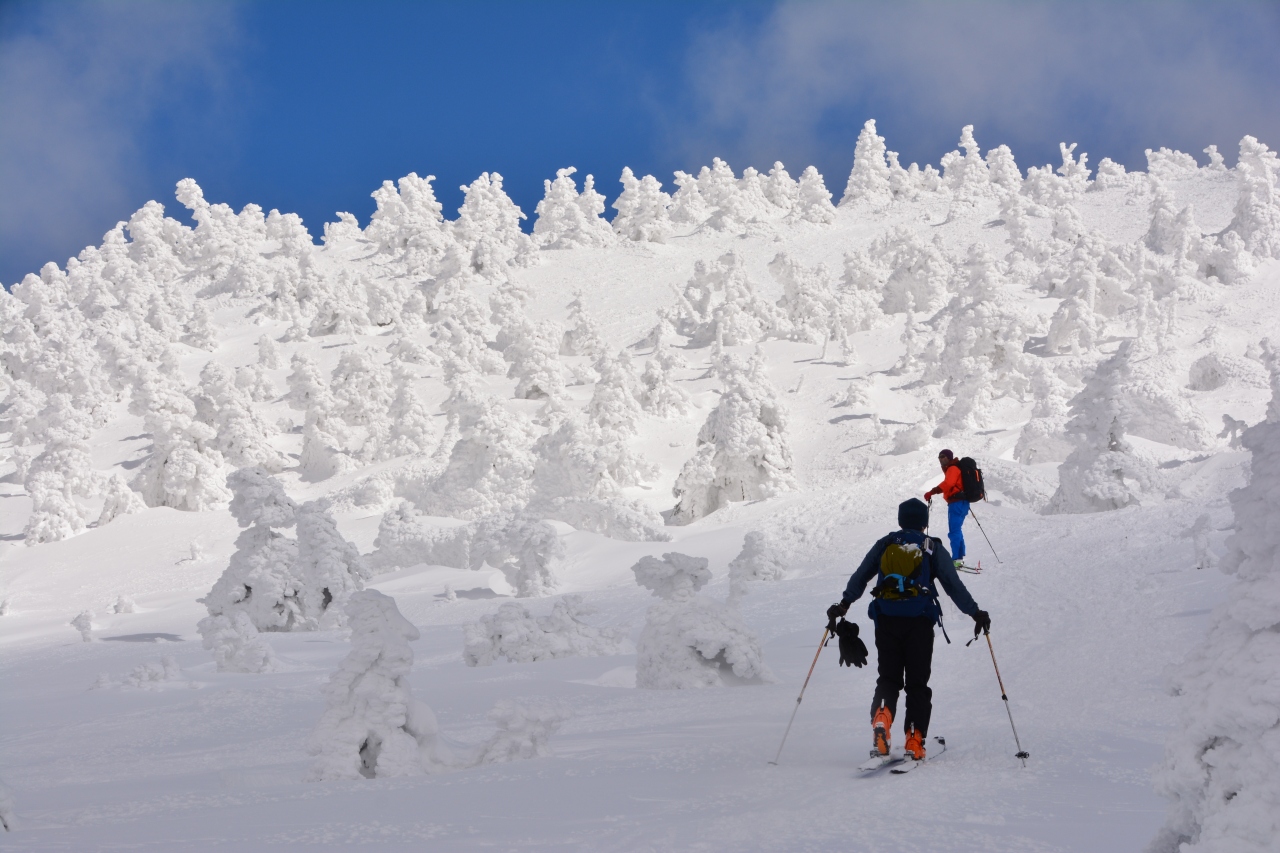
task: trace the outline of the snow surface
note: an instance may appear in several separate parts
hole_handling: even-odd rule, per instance
[[[0,498],[0,819],[0,849],[397,849],[1127,851],[1206,835],[1200,850],[1236,850],[1262,827],[1280,767],[1232,759],[1244,780],[1204,770],[1216,737],[1275,737],[1278,699],[1263,690],[1221,724],[1204,694],[1255,668],[1274,685],[1276,661],[1236,662],[1232,649],[1260,647],[1276,619],[1222,612],[1214,631],[1238,637],[1194,658],[1231,580],[1216,570],[1255,451],[1274,453],[1274,428],[1238,435],[1268,413],[1275,355],[1261,343],[1280,317],[1280,197],[1275,156],[1246,138],[1238,167],[1150,151],[1150,173],[1129,173],[1063,145],[1063,164],[1021,172],[1006,147],[982,154],[969,127],[939,169],[902,166],[868,122],[840,204],[814,169],[735,172],[721,160],[666,187],[626,170],[612,228],[593,178],[566,168],[550,181],[530,238],[494,172],[471,184],[458,220],[445,219],[426,176],[384,183],[368,229],[342,213],[314,247],[297,217],[209,204],[193,180],[177,188],[199,227],[184,227],[151,203],[62,270],[50,265],[0,299],[6,400]],[[965,534],[983,573],[963,579],[993,624],[991,637],[1029,763],[1021,768],[986,648],[964,645],[971,623],[943,600],[950,642],[935,645],[933,731],[949,743],[938,763],[905,777],[855,778],[871,739],[865,712],[875,669],[838,669],[835,649],[822,653],[778,766],[769,766],[826,622],[824,613],[871,542],[895,527],[896,504],[937,484],[940,447],[980,460],[992,499],[974,508],[1000,559],[971,522]],[[636,650],[655,598],[636,580],[668,553],[702,560],[678,634],[696,636],[701,606],[750,654],[749,678],[693,678],[706,689],[642,689]],[[362,614],[354,627],[320,617],[285,631],[210,593],[227,570],[253,562],[254,577],[347,578],[311,589]],[[1262,591],[1276,509],[1253,507],[1225,564]],[[367,731],[403,740],[402,761],[386,774],[357,752]],[[315,770],[329,743],[327,731],[344,731],[341,773]],[[248,513],[249,480],[289,518]],[[297,512],[299,548],[267,547]],[[849,614],[870,632],[862,601]]]

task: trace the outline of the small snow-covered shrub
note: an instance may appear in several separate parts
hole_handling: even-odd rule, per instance
[[[473,764],[492,764],[552,755],[548,742],[550,738],[571,715],[564,703],[535,699],[513,700],[503,699],[496,703],[487,716],[497,725],[497,731],[478,749]]]
[[[436,526],[425,523],[425,517],[407,501],[402,501],[384,513],[380,522],[378,534],[374,541],[375,550],[366,561],[373,570],[382,571],[424,564],[463,568],[470,567],[470,547],[474,529],[471,525]]]
[[[309,753],[316,759],[308,778],[313,781],[417,775],[442,769],[448,760],[438,744],[438,725],[432,709],[412,697],[407,678],[414,660],[410,641],[419,639],[419,631],[400,614],[394,599],[372,589],[354,593],[344,607],[352,633],[352,648],[323,689],[327,706],[310,739]]]
[[[486,564],[500,570],[518,597],[535,597],[550,594],[556,587],[556,566],[565,554],[565,547],[553,525],[522,512],[496,514],[479,519],[476,523],[470,550],[471,567],[477,569]]]
[[[260,636],[259,632],[246,612],[242,610],[234,610],[227,614],[206,617],[197,624],[197,628],[202,637],[202,644],[205,649],[213,652],[219,672],[261,673],[273,671],[278,666],[272,649]]]
[[[120,683],[121,687],[149,690],[160,690],[163,683],[183,681],[181,669],[172,655],[164,655],[160,660],[138,665]]]
[[[638,583],[661,599],[649,609],[637,647],[637,687],[654,689],[678,689],[717,686],[738,683],[760,683],[773,680],[763,661],[759,642],[742,620],[735,597],[726,603],[698,597],[696,593],[711,579],[707,559],[671,552],[658,559],[647,555],[632,567]]]
[[[750,531],[745,536],[742,550],[729,565],[731,595],[738,598],[745,594],[747,583],[752,581],[781,579],[786,569],[785,557],[763,531]]]
[[[94,613],[90,610],[83,610],[79,614],[68,623],[80,633],[83,642],[92,642],[93,638],[92,634]]]
[[[625,651],[626,637],[621,631],[591,626],[578,618],[596,612],[585,604],[581,596],[569,595],[556,601],[549,616],[534,618],[524,606],[515,602],[503,603],[497,612],[484,616],[477,622],[464,624],[464,660],[468,666],[490,665],[502,657],[513,663],[525,663],[548,659],[577,656],[583,657],[621,654]]]

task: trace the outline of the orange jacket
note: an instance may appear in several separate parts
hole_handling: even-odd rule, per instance
[[[964,498],[960,467],[954,460],[951,465],[947,467],[943,482],[925,494],[926,500],[934,494],[941,494],[948,504]]]

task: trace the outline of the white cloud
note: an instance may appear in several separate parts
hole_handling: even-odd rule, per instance
[[[672,129],[673,141],[689,155],[705,160],[713,152],[759,165],[784,154],[817,162],[851,155],[853,138],[833,140],[832,128],[846,132],[868,117],[878,118],[892,148],[934,161],[953,146],[962,124],[975,123],[980,142],[1052,150],[1058,141],[1079,139],[1126,150],[1098,150],[1093,155],[1141,160],[1141,148],[1168,145],[1199,153],[1206,143],[1217,143],[1228,155],[1245,132],[1280,145],[1280,63],[1274,54],[1280,19],[1279,7],[1260,3],[1177,4],[1173,3],[796,3],[781,4],[758,25],[729,24],[698,39],[691,49],[687,73],[696,104],[695,119]]]
[[[0,245],[7,254],[51,258],[60,248],[97,241],[103,231],[132,211],[131,201],[148,168],[140,144],[144,130],[179,92],[200,91],[216,107],[227,73],[222,50],[235,40],[235,8],[231,4],[182,2],[59,3],[10,7],[0,37],[0,229]]]

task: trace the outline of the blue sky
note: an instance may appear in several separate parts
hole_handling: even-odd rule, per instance
[[[458,187],[483,171],[501,171],[512,196],[530,216],[555,168],[574,165],[613,200],[623,165],[670,183],[673,169],[695,170],[718,154],[737,169],[783,160],[794,175],[812,162],[838,197],[850,165],[858,127],[871,116],[903,162],[937,163],[970,122],[983,149],[1007,142],[1023,168],[1056,160],[1058,141],[1078,142],[1096,164],[1104,155],[1142,169],[1144,148],[1164,145],[1195,153],[1216,142],[1232,162],[1235,145],[1246,132],[1280,148],[1280,3],[1024,3],[360,2],[0,2],[0,281],[9,286],[50,259],[60,264],[152,197],[179,215],[172,188],[181,177],[195,177],[210,200],[298,212],[316,237],[338,209],[368,221],[375,187],[410,171],[438,175],[437,193],[451,217],[462,199]]]

